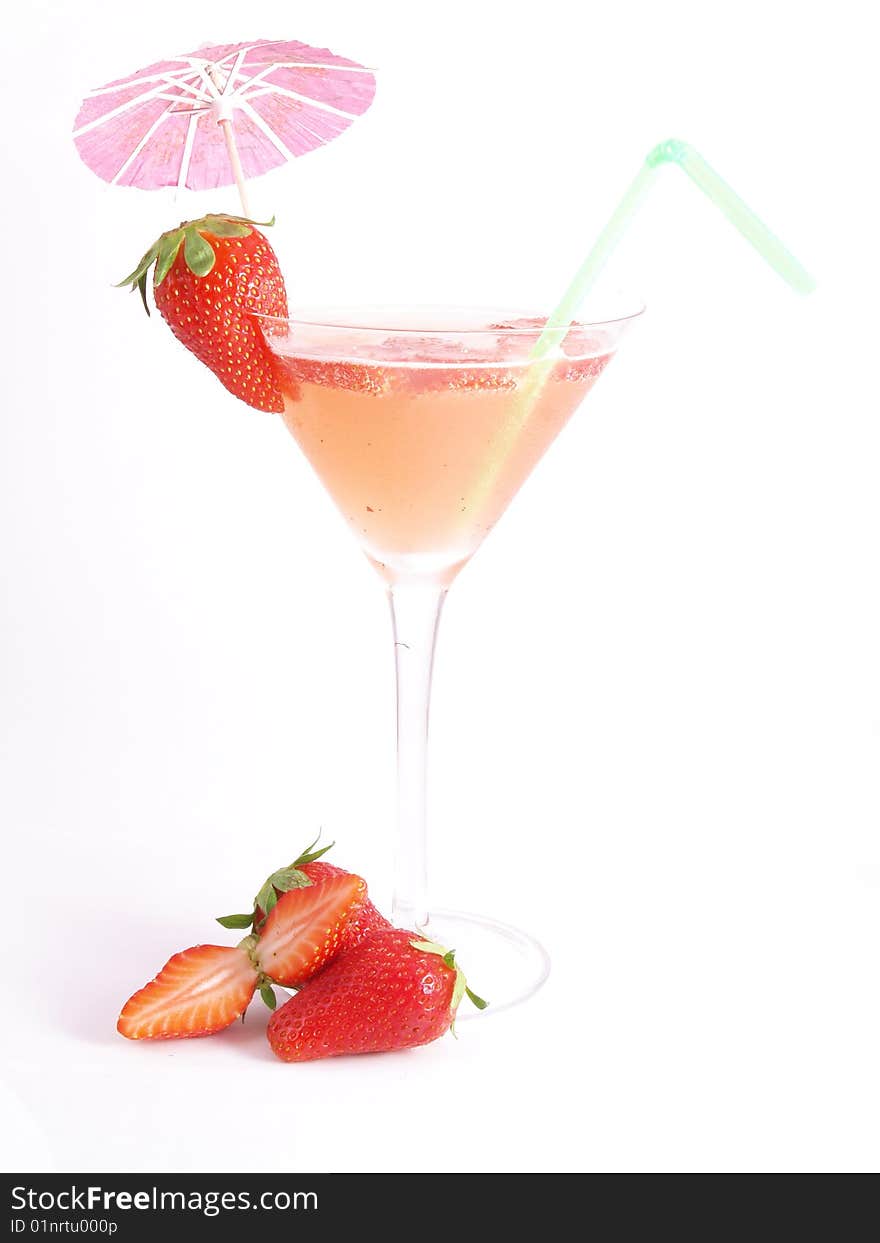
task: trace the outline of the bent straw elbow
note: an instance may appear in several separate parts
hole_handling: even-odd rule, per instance
[[[645,161],[652,168],[664,163],[681,163],[688,153],[695,151],[689,144],[681,140],[670,138],[656,145],[647,155]]]
[[[652,148],[547,322],[532,352],[534,358],[542,358],[559,345],[585,297],[595,283],[664,165],[677,164],[774,270],[798,293],[807,294],[815,289],[816,281],[762,221],[691,145],[679,139],[669,138]]]
[[[814,278],[728,184],[690,144],[677,139],[668,139],[654,147],[646,158],[646,164],[653,169],[665,163],[677,164],[718,208],[775,271],[798,293],[805,294],[812,292],[816,286]]]

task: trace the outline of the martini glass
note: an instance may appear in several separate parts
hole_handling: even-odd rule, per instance
[[[434,908],[428,898],[426,812],[428,718],[434,649],[440,614],[447,591],[616,352],[621,337],[643,308],[630,302],[613,307],[606,317],[576,324],[546,352],[536,349],[545,319],[496,309],[422,308],[304,310],[287,319],[259,316],[265,339],[276,358],[284,402],[283,419],[387,587],[392,612],[397,682],[398,809],[393,900],[393,922],[453,949],[497,1010],[530,996],[546,980],[550,960],[541,945],[527,933],[485,917]]]

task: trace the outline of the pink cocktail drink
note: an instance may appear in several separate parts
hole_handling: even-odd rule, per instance
[[[542,326],[535,320],[446,315],[438,329],[436,318],[427,317],[423,328],[411,312],[411,328],[397,316],[394,329],[288,322],[285,334],[268,337],[280,366],[285,422],[370,558],[389,582],[426,578],[447,583],[471,556],[604,369],[616,346],[614,331],[574,328],[556,358],[536,363],[530,356]]]

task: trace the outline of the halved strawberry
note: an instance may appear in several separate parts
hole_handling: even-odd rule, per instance
[[[230,947],[211,945],[200,945],[174,955],[155,978],[131,997],[120,1014],[116,1029],[128,1039],[162,1039],[210,1035],[231,1025],[246,1009],[258,984],[259,974],[244,946]]]
[[[155,304],[179,341],[209,367],[235,396],[255,408],[273,413],[284,410],[274,362],[254,313],[287,318],[287,302],[283,278],[273,248],[254,223],[241,217],[211,214],[168,231],[145,253],[135,270],[119,284],[138,287],[148,314],[146,286],[148,272],[155,262],[153,284]]]
[[[371,900],[367,899],[364,903],[350,913],[341,933],[338,953],[345,953],[359,945],[364,939],[375,932],[391,928],[392,924],[379,910]],[[322,860],[302,865],[302,870],[312,883],[317,885],[339,876],[351,875],[346,870]]]
[[[251,912],[220,917],[216,921],[226,928],[241,929],[252,927],[259,932],[266,917],[283,893],[295,889],[323,883],[328,879],[351,874],[347,870],[321,860],[335,843],[316,849],[319,838],[314,841],[288,866],[273,872],[261,887],[255,898]],[[350,914],[342,930],[338,953],[347,952],[372,933],[393,926],[368,899]]]
[[[343,874],[314,885],[289,890],[281,895],[265,920],[254,953],[254,959],[259,970],[274,982],[286,987],[299,987],[316,974],[339,953],[347,925],[360,914],[368,900],[366,881],[353,874]]]

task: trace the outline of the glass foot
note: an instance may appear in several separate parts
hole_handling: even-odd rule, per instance
[[[487,1016],[520,1003],[533,995],[545,981],[550,971],[550,958],[539,942],[513,926],[487,918],[461,912],[439,910],[431,912],[423,929],[426,938],[452,949],[467,976],[469,987],[490,1003],[486,1011],[478,1011],[465,997],[459,1007],[457,1022],[480,1016]]]

